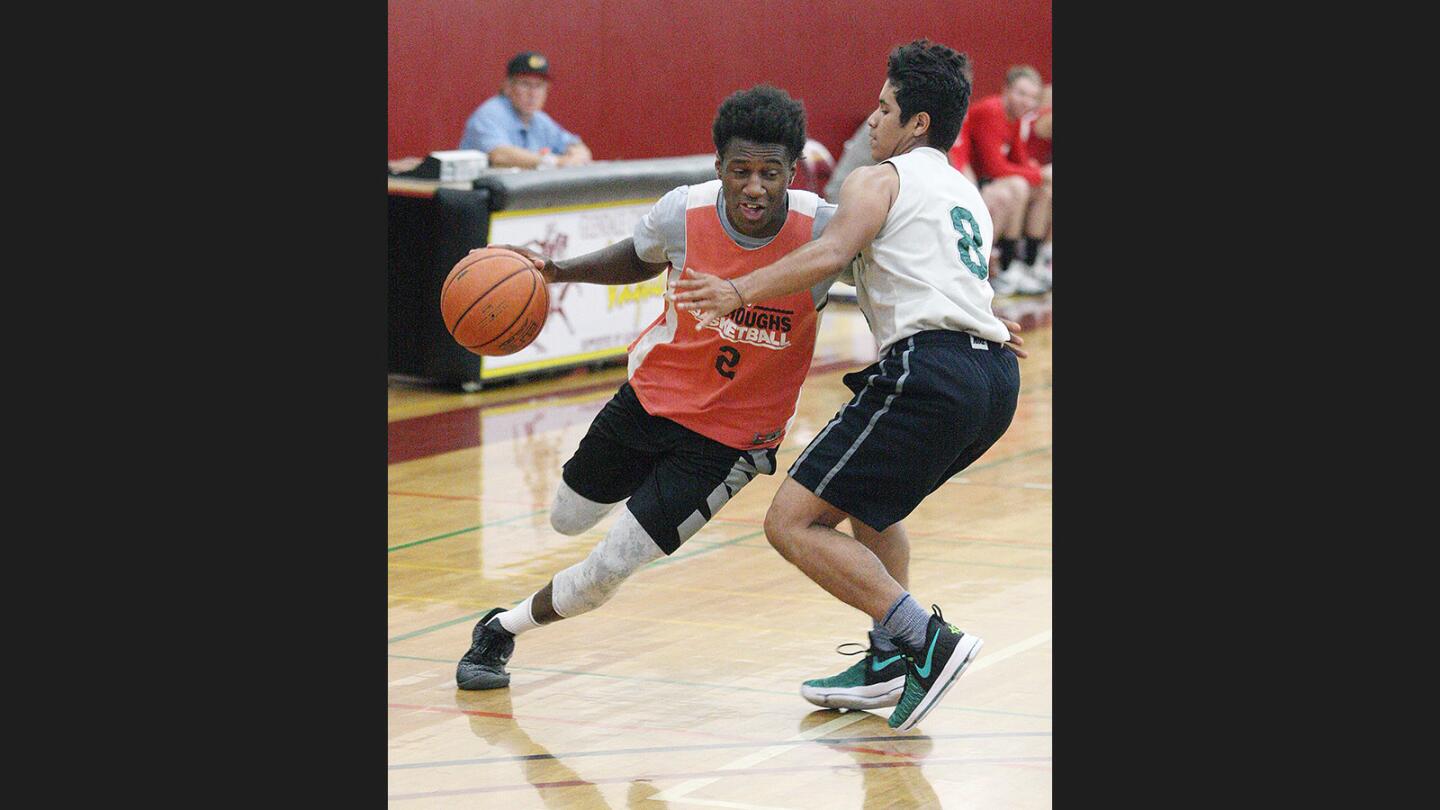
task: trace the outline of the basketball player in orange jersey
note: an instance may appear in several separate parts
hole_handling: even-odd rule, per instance
[[[945,46],[919,40],[892,50],[876,107],[868,119],[873,165],[855,169],[841,186],[836,213],[821,237],[745,276],[716,277],[701,268],[673,281],[672,301],[683,310],[697,310],[700,326],[746,302],[791,294],[847,268],[882,357],[877,363],[844,379],[855,394],[793,463],[764,520],[767,537],[780,554],[835,597],[865,613],[896,642],[894,653],[873,648],[864,659],[837,676],[804,682],[801,695],[820,705],[895,706],[888,725],[907,731],[931,711],[981,649],[981,640],[944,620],[938,605],[929,615],[908,591],[909,543],[901,522],[927,496],[982,455],[1007,430],[1016,409],[1020,380],[1016,353],[1006,345],[1014,328],[993,314],[987,261],[995,228],[976,185],[949,164],[946,154],[961,128],[971,91],[968,57]],[[904,661],[903,694],[880,694],[871,672]],[[855,536],[835,530],[847,518]]]
[[[755,475],[774,473],[777,453],[812,358],[819,311],[825,304],[834,273],[805,288],[740,307],[699,332],[693,315],[669,305],[629,348],[628,379],[600,412],[566,465],[550,513],[553,528],[571,536],[590,529],[622,501],[627,505],[612,528],[583,561],[556,574],[549,583],[512,609],[493,608],[474,626],[471,648],[458,663],[456,681],[465,690],[499,688],[510,683],[505,667],[518,634],[594,609],[609,599],[621,582],[644,564],[674,552]],[[835,208],[811,192],[788,189],[807,136],[803,106],[780,89],[763,85],[731,95],[720,105],[713,123],[717,180],[671,190],[638,222],[632,238],[576,258],[555,261],[518,246],[500,245],[531,257],[549,283],[633,284],[686,267],[700,268],[721,278],[739,275],[772,261],[819,235]]]

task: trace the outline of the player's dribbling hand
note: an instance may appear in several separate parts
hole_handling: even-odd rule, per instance
[[[679,276],[672,280],[666,294],[677,306],[693,313],[698,310],[696,330],[702,329],[725,314],[744,305],[738,294],[727,280],[685,267]]]
[[[489,248],[499,248],[509,250],[520,254],[531,260],[535,267],[542,275],[547,283],[555,283],[555,266],[547,257],[527,248],[509,244],[497,243],[485,246]],[[473,252],[482,248],[476,248],[469,252]]]
[[[1022,359],[1028,357],[1028,353],[1021,348],[1025,341],[1017,334],[1023,329],[1019,323],[997,316],[1002,323],[1007,329],[1010,335],[1005,345],[1008,346],[1017,357]]]

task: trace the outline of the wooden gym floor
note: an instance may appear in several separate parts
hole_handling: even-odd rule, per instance
[[[1003,300],[995,308],[1026,326],[1020,405],[1009,432],[979,461],[924,502],[906,522],[912,542],[911,591],[925,607],[937,602],[947,619],[985,639],[984,650],[940,705],[910,734],[894,733],[885,722],[890,710],[844,712],[816,708],[797,695],[801,680],[835,674],[858,659],[835,654],[837,643],[865,641],[870,619],[829,596],[776,554],[763,536],[762,517],[789,464],[849,397],[840,377],[874,360],[872,337],[855,306],[834,302],[824,315],[819,344],[776,475],[758,477],[675,554],[639,570],[602,608],[518,637],[509,689],[464,693],[455,687],[454,670],[477,619],[492,606],[512,606],[584,556],[615,520],[613,514],[585,535],[567,538],[549,529],[547,512],[563,463],[626,374],[622,367],[461,395],[391,380],[389,399],[389,802],[403,807],[606,808],[1038,808],[1051,806],[1051,328],[1048,296]]]

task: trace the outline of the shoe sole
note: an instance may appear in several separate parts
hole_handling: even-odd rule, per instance
[[[839,687],[811,687],[801,684],[800,693],[803,698],[815,705],[828,708],[865,709],[882,708],[898,704],[905,682],[904,675],[888,681],[864,687],[843,688]]]
[[[507,687],[510,681],[509,674],[499,675],[491,673],[481,673],[463,681],[457,680],[457,685],[459,689],[468,691],[483,690]]]
[[[908,731],[916,725],[934,708],[950,689],[974,659],[983,645],[983,639],[965,634],[960,643],[964,644],[966,639],[974,639],[973,643],[962,657],[957,650],[949,659],[937,679],[938,687],[933,687],[921,700],[914,711],[900,725],[893,727],[898,731]]]

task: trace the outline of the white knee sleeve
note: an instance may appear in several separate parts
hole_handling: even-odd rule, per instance
[[[552,604],[556,613],[567,618],[592,610],[605,602],[626,578],[646,563],[663,557],[664,553],[627,509],[621,514],[614,526],[583,561],[560,572],[553,579]]]
[[[551,526],[559,533],[570,536],[577,535],[591,528],[607,515],[619,503],[605,504],[589,500],[581,496],[568,486],[562,479],[558,487],[550,512]]]

